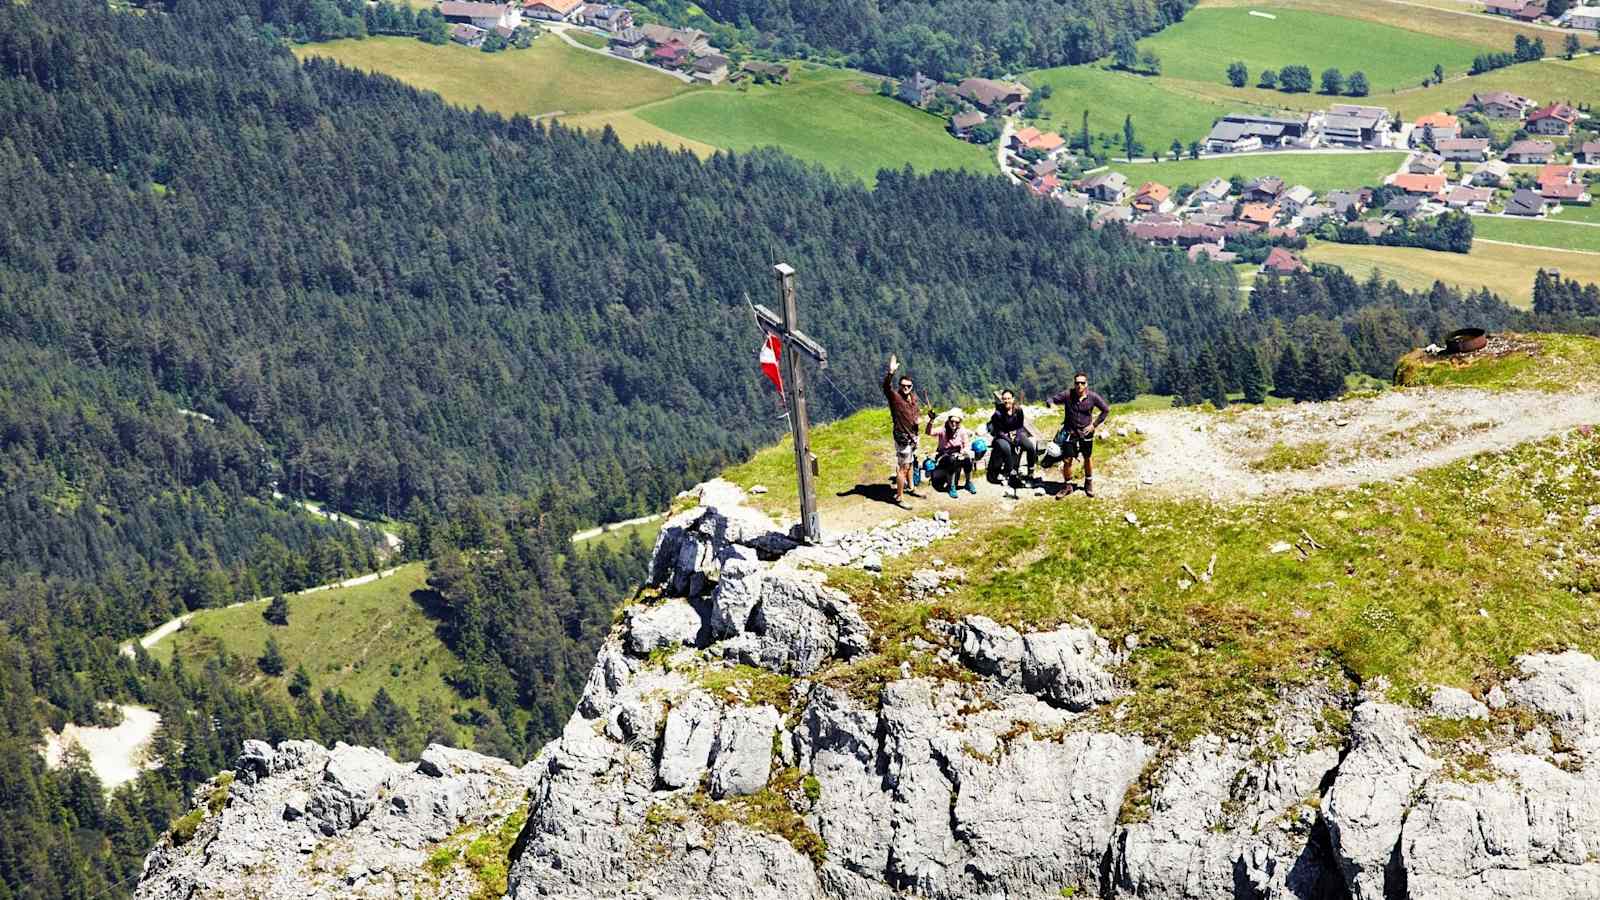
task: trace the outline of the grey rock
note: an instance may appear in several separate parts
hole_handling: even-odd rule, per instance
[[[1518,754],[1496,754],[1492,763],[1504,776],[1488,782],[1463,782],[1441,779],[1428,783],[1406,818],[1401,855],[1405,872],[1407,896],[1416,900],[1512,900],[1572,900],[1600,896],[1600,864],[1593,849],[1600,846],[1600,784],[1592,773],[1568,773],[1539,758]]]
[[[732,638],[745,631],[749,625],[752,612],[760,602],[766,566],[753,560],[735,559],[725,564],[717,587],[712,596],[710,612],[710,632],[714,639]]]
[[[709,788],[712,797],[718,799],[755,793],[766,785],[772,769],[773,738],[778,728],[780,717],[776,708],[764,705],[755,707],[733,706],[725,711],[720,722],[712,753]]]
[[[531,779],[510,764],[464,751],[430,748],[428,762],[412,767],[391,762],[378,751],[341,745],[331,752],[311,742],[298,741],[248,748],[252,760],[271,759],[273,771],[263,775],[257,766],[253,782],[240,777],[229,787],[229,801],[220,812],[212,812],[208,803],[217,783],[200,785],[192,801],[201,818],[193,839],[178,847],[163,839],[149,855],[135,895],[142,900],[174,900],[197,897],[247,897],[274,900],[360,896],[410,896],[408,884],[430,884],[430,896],[468,896],[478,882],[464,864],[439,873],[427,865],[437,840],[468,828],[498,829],[524,799]],[[329,835],[313,827],[314,796],[326,803],[330,788],[364,797],[374,781],[388,784],[371,810],[358,821]]]
[[[1094,884],[1098,879],[1099,861],[1105,856],[1124,796],[1153,752],[1135,737],[1078,731],[1055,742],[1038,741],[1025,734],[1014,742],[995,765],[973,766],[963,772],[950,815],[950,828],[969,855],[963,866],[975,873],[980,883],[1015,893],[1035,892],[1041,884]]]
[[[1488,715],[1488,708],[1464,690],[1447,686],[1437,686],[1429,698],[1429,714],[1439,717],[1457,719],[1486,719]]]
[[[355,826],[367,817],[375,805],[380,791],[403,773],[404,769],[380,751],[369,748],[352,746],[340,743],[332,751],[321,781],[312,792],[306,810],[307,815],[326,836]]]
[[[632,744],[647,743],[653,747],[661,722],[663,711],[661,701],[633,696],[614,704],[607,721],[606,735],[618,744]]]
[[[578,706],[579,713],[588,718],[598,718],[606,712],[617,692],[626,682],[631,673],[630,666],[619,641],[610,638],[601,647],[588,676]]]
[[[973,615],[963,619],[960,628],[960,657],[963,663],[974,671],[996,678],[1005,684],[1021,684],[1023,651],[1023,637],[1013,628],[1002,626],[985,616]]]
[[[796,732],[797,764],[818,779],[821,790],[814,812],[818,834],[828,843],[830,864],[880,884],[888,863],[890,839],[890,799],[877,768],[880,716],[840,690],[821,686],[812,693]],[[838,880],[849,882],[847,875],[835,875]]]
[[[870,644],[870,632],[853,603],[842,593],[825,585],[822,573],[811,571],[769,572],[764,582],[760,602],[750,618],[750,633],[756,636],[746,662],[776,671],[798,675],[811,674],[832,658],[849,658],[867,650]]]
[[[1082,711],[1113,699],[1117,693],[1112,677],[1102,666],[1110,662],[1109,645],[1091,630],[1064,627],[1051,632],[1030,633],[1023,637],[1021,672],[1024,688],[1050,702],[1075,711]]]
[[[239,755],[234,764],[234,771],[239,780],[252,784],[262,778],[269,776],[273,770],[273,761],[277,752],[266,742],[252,739],[244,742]]]
[[[668,713],[660,747],[660,760],[657,777],[658,783],[667,788],[680,788],[697,784],[707,769],[715,740],[719,713],[718,703],[702,691],[695,691],[681,702],[673,705]]]
[[[645,656],[656,650],[696,644],[702,627],[701,615],[685,600],[673,598],[654,606],[635,606],[628,611],[627,642],[629,651],[638,656]]]
[[[1392,883],[1397,889],[1401,875],[1391,870],[1402,824],[1412,794],[1441,764],[1426,753],[1402,708],[1369,700],[1358,705],[1352,718],[1350,747],[1323,805],[1332,845],[1353,900],[1383,900]]]
[[[1509,682],[1506,688],[1512,700],[1542,715],[1567,742],[1591,751],[1600,751],[1600,661],[1578,651],[1569,651],[1558,654],[1536,654],[1519,658],[1517,662],[1525,677]]]

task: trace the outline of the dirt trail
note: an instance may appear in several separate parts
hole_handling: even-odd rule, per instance
[[[1375,398],[1275,408],[1251,408],[1217,414],[1181,411],[1136,414],[1118,420],[1121,425],[1138,427],[1146,438],[1134,457],[1119,466],[1118,477],[1105,479],[1105,491],[1111,497],[1145,490],[1225,501],[1287,491],[1339,487],[1395,479],[1487,452],[1503,450],[1580,426],[1600,424],[1600,395],[1486,391],[1475,389],[1413,389],[1383,394]],[[1325,459],[1316,465],[1282,471],[1259,471],[1250,466],[1276,445],[1301,447],[1325,443]]]
[[[154,767],[154,763],[147,759],[147,748],[161,721],[159,714],[145,707],[130,705],[119,706],[123,719],[119,725],[109,728],[82,726],[68,722],[59,734],[47,731],[41,750],[50,769],[59,768],[64,762],[68,748],[74,744],[82,747],[89,757],[90,764],[107,792],[137,777],[141,771]]]

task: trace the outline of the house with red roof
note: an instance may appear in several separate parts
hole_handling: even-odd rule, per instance
[[[1172,209],[1171,192],[1170,188],[1160,183],[1151,181],[1145,183],[1139,188],[1131,202],[1134,209],[1142,213],[1166,213]]]
[[[1389,183],[1408,194],[1434,198],[1441,196],[1447,184],[1447,178],[1443,173],[1425,174],[1404,173],[1393,176]]]
[[[1296,272],[1309,271],[1309,267],[1292,252],[1282,247],[1273,247],[1269,253],[1261,268],[1261,272],[1274,272],[1285,275],[1292,274]]]
[[[1527,130],[1533,133],[1545,135],[1569,135],[1578,120],[1577,110],[1565,103],[1555,102],[1540,108],[1529,114],[1527,121]]]

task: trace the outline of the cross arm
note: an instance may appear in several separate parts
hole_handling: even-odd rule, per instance
[[[754,305],[754,312],[757,322],[766,333],[776,335],[785,341],[787,345],[809,356],[823,368],[827,367],[827,351],[818,343],[800,330],[787,330],[781,318],[763,305]]]

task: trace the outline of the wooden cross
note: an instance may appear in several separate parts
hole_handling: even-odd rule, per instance
[[[799,364],[799,354],[809,355],[822,369],[827,367],[827,351],[798,329],[798,314],[794,283],[795,269],[781,262],[773,267],[777,278],[782,312],[781,317],[760,304],[754,307],[757,322],[766,333],[778,336],[782,344],[780,362],[794,443],[803,542],[814,544],[822,539],[815,492],[815,479],[818,473],[817,459],[810,449],[806,390],[803,371]]]

